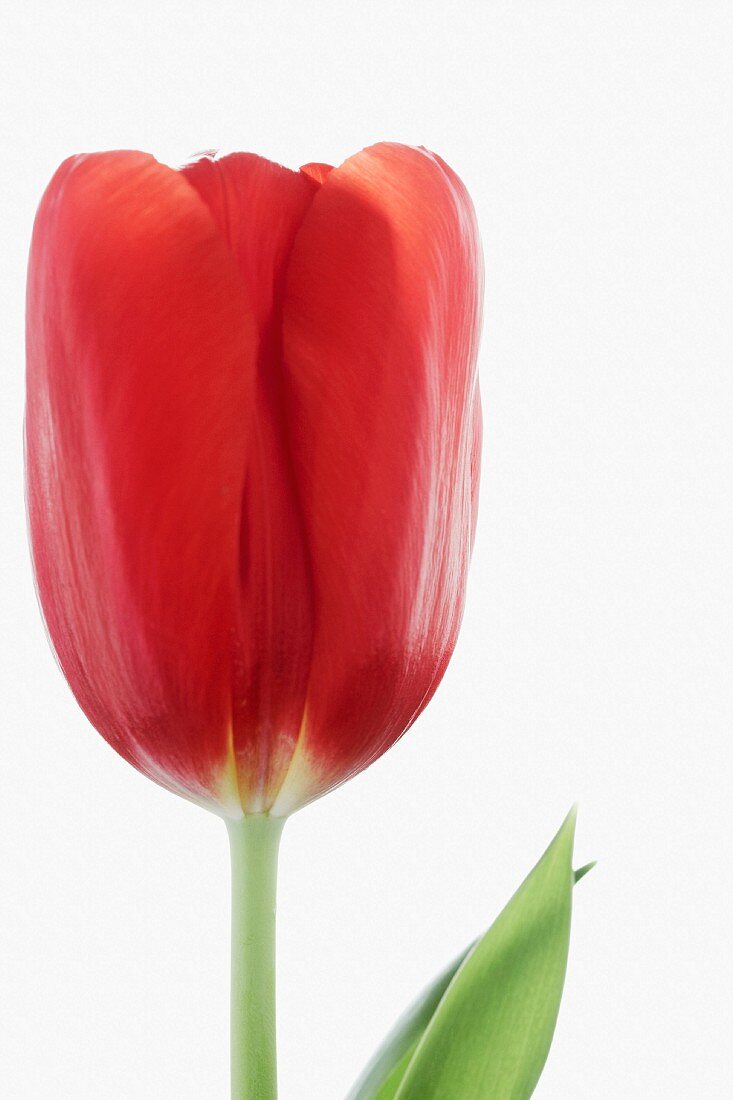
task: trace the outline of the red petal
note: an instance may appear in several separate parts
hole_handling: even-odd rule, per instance
[[[234,745],[245,808],[254,812],[267,809],[290,762],[302,722],[313,635],[312,591],[307,551],[294,478],[284,409],[281,324],[285,269],[297,231],[318,187],[312,179],[251,154],[237,154],[215,161],[207,158],[182,170],[210,208],[235,257],[253,303],[260,336],[253,426],[243,501],[240,556],[242,629],[234,689]]]
[[[90,720],[122,755],[157,781],[201,799],[217,798],[228,756],[231,701],[231,648],[236,629],[239,518],[257,342],[243,282],[208,210],[180,174],[135,151],[73,157],[57,172],[40,205],[31,249],[27,325],[28,368],[27,449],[30,526],[39,593],[50,634],[66,677]]]
[[[356,155],[328,175],[303,223],[292,254],[285,310],[285,352],[294,453],[313,566],[317,619],[305,724],[299,751],[275,810],[282,813],[365,767],[399,737],[428,702],[452,652],[462,611],[477,487],[480,425],[475,368],[480,319],[481,263],[475,216],[465,188],[443,162],[427,151],[383,143]]]
[[[331,165],[319,162],[311,162],[300,167],[300,172],[308,177],[319,185],[323,184],[330,173],[334,169]]]

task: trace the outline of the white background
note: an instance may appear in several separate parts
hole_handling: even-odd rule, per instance
[[[432,147],[462,175],[476,201],[487,260],[487,307],[481,366],[487,426],[481,513],[465,623],[456,655],[435,700],[407,737],[367,773],[290,821],[283,840],[279,924],[280,1063],[283,1100],[338,1100],[411,996],[494,916],[545,846],[573,800],[580,800],[577,859],[601,861],[577,892],[567,989],[553,1050],[536,1095],[547,1100],[720,1100],[731,1095],[731,766],[733,623],[731,475],[733,231],[731,138],[733,17],[727,3],[627,2],[341,2],[183,3],[18,0],[3,7],[1,73],[0,346],[2,369],[2,645],[0,1095],[10,1098],[225,1098],[228,1088],[228,854],[220,821],[157,788],[118,759],[83,719],[52,660],[36,609],[25,542],[21,453],[24,270],[34,208],[57,163],[74,151],[138,146],[174,164],[203,148],[254,150],[289,164],[341,158],[383,137]]]

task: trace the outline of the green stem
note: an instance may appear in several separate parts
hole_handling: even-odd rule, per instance
[[[284,819],[256,813],[240,820],[227,822],[230,839],[232,878],[231,1064],[231,1100],[277,1100],[275,978],[275,908],[278,850]]]

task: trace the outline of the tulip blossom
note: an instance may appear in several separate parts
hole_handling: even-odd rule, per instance
[[[201,159],[177,172],[136,151],[74,156],[60,167],[42,200],[33,235],[28,290],[27,456],[30,527],[38,590],[49,633],[62,669],[89,720],[121,755],[154,780],[233,819],[251,811],[283,816],[363,769],[403,735],[432,696],[456,642],[475,516],[479,465],[480,415],[475,368],[480,312],[481,265],[474,211],[462,183],[436,155],[386,142],[354,155],[338,168],[310,164],[297,173],[250,154]]]
[[[27,318],[27,472],[31,543],[40,601],[57,659],[84,713],[117,752],[150,778],[234,821],[250,817],[278,820],[369,766],[407,730],[434,694],[457,640],[476,513],[481,422],[476,372],[482,276],[474,209],[462,183],[440,158],[424,149],[382,142],[351,157],[338,168],[313,163],[295,172],[251,154],[201,158],[177,171],[138,151],[74,156],[61,165],[41,201],[31,245]]]

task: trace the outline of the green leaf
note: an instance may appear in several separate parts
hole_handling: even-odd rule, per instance
[[[422,992],[397,1022],[348,1095],[347,1100],[392,1100],[420,1039],[457,970],[475,944],[471,944]]]
[[[473,945],[440,974],[404,1014],[352,1089],[347,1100],[448,1100],[459,1097],[463,1100],[524,1100],[532,1094],[546,1059],[560,1002],[567,956],[572,882],[578,882],[595,864],[589,864],[573,873],[570,865],[575,818],[571,813],[545,855],[483,939]]]

